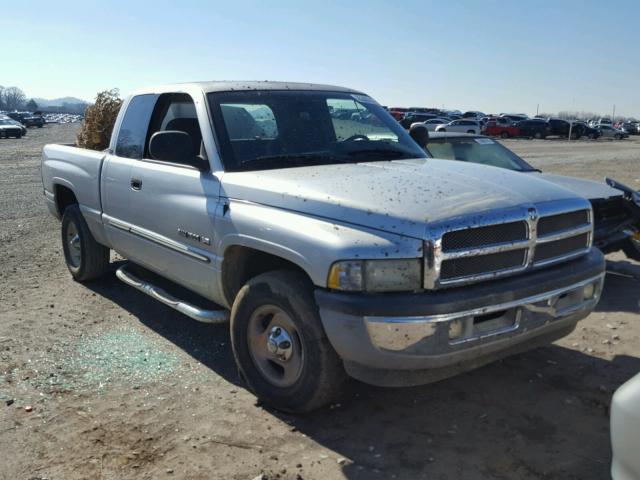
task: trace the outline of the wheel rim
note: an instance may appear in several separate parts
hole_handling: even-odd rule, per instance
[[[273,385],[280,387],[288,387],[294,384],[300,377],[303,365],[304,355],[300,335],[291,317],[282,309],[274,305],[264,305],[254,311],[249,320],[247,337],[250,354],[255,365],[266,380]]]
[[[81,255],[82,255],[80,238],[77,227],[74,222],[70,222],[67,228],[66,239],[68,247],[69,257],[69,261],[74,268],[78,268],[81,263]]]

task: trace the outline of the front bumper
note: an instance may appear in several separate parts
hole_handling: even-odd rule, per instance
[[[524,275],[467,287],[414,294],[393,294],[363,295],[338,293],[321,290],[315,292],[325,330],[332,345],[344,361],[347,371],[353,376],[369,383],[390,386],[426,383],[484,364],[518,350],[523,350],[541,341],[551,341],[569,333],[578,321],[590,313],[599,300],[604,278],[604,256],[594,248],[590,253],[574,261]],[[593,292],[585,297],[585,287]]]

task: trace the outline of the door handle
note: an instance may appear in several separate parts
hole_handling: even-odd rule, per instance
[[[131,178],[130,183],[132,189],[135,190],[141,190],[142,186],[142,180],[134,178]]]

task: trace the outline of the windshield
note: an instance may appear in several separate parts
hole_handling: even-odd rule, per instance
[[[537,171],[534,168],[510,150],[490,138],[481,137],[461,138],[450,137],[452,138],[439,138],[429,139],[427,146],[428,152],[435,158],[465,161],[503,168],[518,171]]]
[[[213,119],[218,137],[223,162],[226,171],[257,170],[356,162],[384,161],[423,157],[426,155],[393,117],[368,96],[347,93],[312,91],[245,91],[241,92],[216,92],[208,95]]]

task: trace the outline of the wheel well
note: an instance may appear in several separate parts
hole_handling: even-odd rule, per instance
[[[60,216],[62,216],[66,208],[71,205],[78,203],[77,199],[75,195],[72,190],[64,186],[58,185],[55,189],[55,194],[56,204],[57,210]]]
[[[285,269],[299,271],[308,277],[307,273],[297,265],[290,261],[274,255],[258,250],[242,246],[231,246],[225,252],[221,270],[223,293],[229,305],[232,305],[237,294],[242,287],[247,281],[256,276],[269,271]]]

